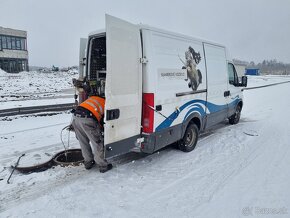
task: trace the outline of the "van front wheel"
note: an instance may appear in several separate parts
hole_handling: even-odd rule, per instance
[[[198,139],[198,132],[199,134],[198,128],[194,123],[190,123],[187,128],[183,137],[178,143],[179,149],[184,152],[188,152],[192,151],[195,147],[197,143]]]
[[[229,124],[233,125],[238,123],[240,119],[241,113],[241,107],[239,104],[236,108],[235,114],[230,117],[229,118]]]

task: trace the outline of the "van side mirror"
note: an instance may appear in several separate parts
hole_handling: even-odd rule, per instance
[[[242,76],[242,80],[241,85],[243,87],[247,87],[247,76]]]

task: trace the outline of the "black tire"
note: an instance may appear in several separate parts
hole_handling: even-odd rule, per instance
[[[182,139],[178,142],[178,146],[181,151],[186,152],[191,152],[196,146],[198,140],[199,132],[198,128],[195,123],[190,123],[188,126]]]
[[[229,124],[233,125],[238,123],[240,119],[241,113],[241,109],[242,109],[240,105],[239,104],[236,108],[235,114],[234,114],[230,117],[229,118]]]

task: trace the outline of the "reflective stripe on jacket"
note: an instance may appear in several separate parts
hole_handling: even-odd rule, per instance
[[[96,118],[100,123],[102,118],[104,114],[105,100],[104,98],[99,97],[95,96],[91,96],[85,101],[80,104],[80,106],[90,111]]]

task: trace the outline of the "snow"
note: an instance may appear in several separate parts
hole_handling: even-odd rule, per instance
[[[15,172],[9,185],[5,183],[10,173],[9,166],[14,164],[19,156],[23,153],[34,152],[47,152],[52,154],[63,148],[60,139],[60,132],[63,127],[70,123],[71,113],[60,113],[50,116],[31,116],[13,117],[7,120],[1,120],[0,133],[0,181],[0,217],[201,217],[277,217],[289,217],[290,193],[289,185],[290,175],[290,149],[289,145],[290,135],[290,120],[288,95],[290,91],[290,83],[264,88],[244,91],[245,100],[240,123],[233,126],[223,123],[208,132],[201,137],[195,150],[189,153],[184,153],[171,147],[145,157],[136,154],[132,154],[113,160],[114,169],[104,174],[100,174],[96,168],[88,171],[82,166],[64,168],[56,167],[40,173],[22,174]],[[280,81],[286,81],[290,78],[266,76],[268,77],[249,77],[249,85],[263,85]],[[70,146],[75,148],[79,146],[74,134],[70,134]],[[68,132],[64,131],[65,144],[68,140]]]
[[[247,76],[248,78],[248,86],[246,87],[253,87],[265,85],[276,83],[288,81],[290,81],[290,76],[288,75],[283,76],[279,75],[269,75],[265,76]]]
[[[30,72],[21,72],[17,74],[9,74],[2,71],[0,75],[1,77],[1,81],[0,85],[1,89],[0,95],[6,96],[27,93],[50,93],[59,92],[64,89],[72,88],[72,78],[78,76],[74,71],[70,72],[50,72],[46,73],[34,71]]]
[[[74,91],[72,83],[72,78],[77,78],[78,76],[77,72],[73,70],[66,72],[39,72],[35,71],[27,72],[21,72],[17,74],[13,74],[7,73],[2,70],[0,72],[0,109],[6,109],[10,108],[27,106],[46,105],[66,103],[73,103],[74,101],[73,97]],[[42,103],[39,99],[43,99]]]
[[[19,156],[23,153],[30,153],[36,151],[44,153],[49,153],[53,155],[58,151],[63,150],[63,146],[60,142],[60,135],[62,128],[66,126],[70,123],[71,119],[71,114],[67,113],[61,113],[56,115],[48,116],[31,116],[13,117],[7,120],[6,122],[4,118],[0,119],[1,124],[0,129],[0,147],[1,151],[0,158],[0,164],[9,167],[10,165],[14,165],[13,160],[14,158]],[[71,133],[70,138],[71,138],[70,143],[71,147],[76,146],[77,144],[76,140]],[[68,132],[63,132],[63,139],[66,143],[68,140]]]

